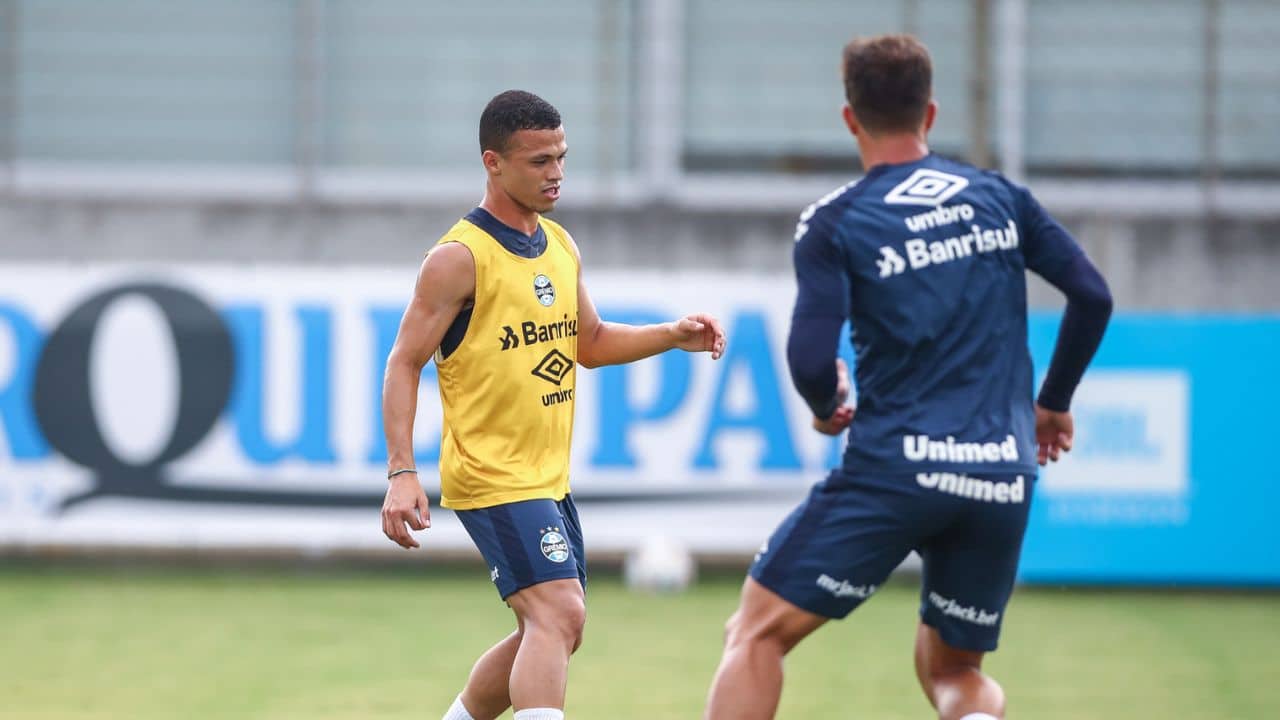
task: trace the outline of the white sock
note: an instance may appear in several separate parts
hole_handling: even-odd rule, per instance
[[[459,695],[453,703],[442,719],[443,720],[475,720],[471,714],[467,710],[463,704]]]
[[[564,720],[564,714],[562,710],[553,708],[530,708],[514,712],[514,720]]]
[[[986,713],[979,712],[967,714],[959,720],[999,720],[994,716]]]

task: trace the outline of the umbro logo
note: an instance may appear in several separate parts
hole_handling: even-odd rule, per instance
[[[531,372],[535,376],[559,386],[565,377],[573,367],[573,361],[558,350],[553,349],[543,358]]]
[[[884,203],[929,206],[937,206],[953,197],[968,186],[969,182],[967,178],[930,169],[921,168],[916,170],[904,181],[893,188],[884,198]]]

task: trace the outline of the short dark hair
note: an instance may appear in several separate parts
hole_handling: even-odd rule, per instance
[[[843,76],[846,98],[857,120],[871,132],[915,131],[921,124],[931,99],[932,67],[928,50],[912,35],[899,34],[852,40],[843,50]]]
[[[520,90],[508,90],[497,95],[487,104],[481,115],[479,129],[479,143],[482,151],[493,150],[500,153],[505,151],[511,136],[519,130],[555,129],[562,124],[560,115],[554,106],[534,94]]]

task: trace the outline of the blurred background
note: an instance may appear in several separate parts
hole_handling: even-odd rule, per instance
[[[412,556],[382,538],[377,512],[385,485],[380,399],[382,369],[423,253],[483,195],[476,126],[486,101],[510,87],[534,91],[561,109],[570,148],[563,198],[554,214],[582,247],[586,282],[606,319],[648,323],[703,309],[725,319],[731,347],[721,363],[681,354],[579,373],[573,480],[598,578],[591,633],[569,696],[577,717],[695,717],[744,567],[776,522],[838,458],[840,445],[815,435],[787,376],[783,350],[793,293],[789,250],[800,211],[862,172],[841,118],[840,48],[854,36],[914,32],[931,48],[940,113],[930,141],[935,152],[995,168],[1029,187],[1078,238],[1109,280],[1118,307],[1111,329],[1074,403],[1078,450],[1041,476],[1004,650],[993,665],[1026,717],[1273,717],[1280,701],[1270,679],[1280,670],[1278,482],[1270,411],[1280,400],[1280,4],[1272,0],[797,0],[578,0],[472,3],[396,0],[0,0],[0,616],[11,639],[0,651],[0,718],[169,718],[180,702],[188,717],[402,717],[443,713],[475,656],[510,625],[461,526],[442,508]],[[781,717],[832,717],[857,697],[868,717],[927,716],[904,658],[911,641],[915,561],[883,595],[798,656]],[[1031,355],[1042,370],[1052,350],[1062,299],[1039,280],[1031,282]],[[424,371],[416,436],[421,467],[438,457],[439,408],[432,365]],[[614,577],[629,557],[633,589],[688,590],[683,595],[639,596]],[[446,648],[424,658],[404,626]]]

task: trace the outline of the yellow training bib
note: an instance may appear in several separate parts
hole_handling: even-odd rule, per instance
[[[578,262],[567,235],[559,225],[544,218],[538,222],[546,237],[546,248],[537,259],[511,253],[497,238],[466,219],[459,221],[439,242],[462,242],[474,257],[476,280],[474,305],[462,339],[446,357],[443,350],[436,354],[440,395],[444,418],[439,466],[443,506],[456,509],[472,509],[538,498],[561,499],[569,492],[568,474],[574,413],[578,322]]]

